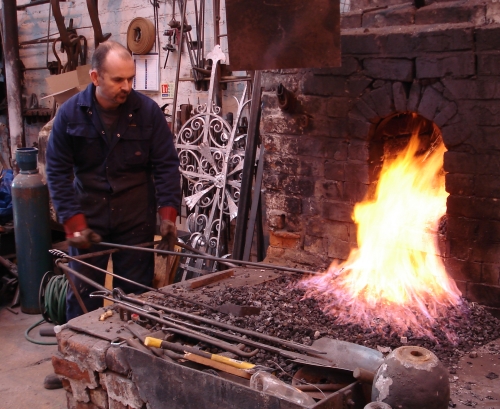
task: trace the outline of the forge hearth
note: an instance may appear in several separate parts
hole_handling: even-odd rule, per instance
[[[267,261],[300,265],[308,269],[325,270],[333,260],[344,261],[356,244],[356,227],[352,219],[354,206],[369,194],[376,180],[376,169],[385,153],[377,144],[381,136],[396,139],[395,131],[405,132],[406,117],[420,117],[425,124],[423,128],[431,136],[435,129],[441,135],[447,151],[444,155],[445,189],[449,193],[446,215],[440,227],[440,253],[449,274],[467,300],[481,303],[497,314],[500,307],[500,183],[500,123],[498,117],[500,106],[500,41],[500,3],[489,1],[421,2],[417,5],[396,0],[353,1],[350,12],[343,15],[341,36],[342,66],[338,68],[270,71],[263,74],[264,87],[261,131],[266,151],[264,182],[270,240]],[[297,101],[292,110],[281,110],[277,91],[287,89]]]
[[[102,309],[70,321],[58,334],[59,354],[53,357],[55,372],[62,377],[67,392],[69,409],[86,403],[98,408],[108,407],[104,402],[110,402],[109,407],[143,409],[147,403],[154,409],[167,400],[170,408],[190,408],[195,407],[212,408],[297,408],[301,407],[248,388],[248,381],[189,362],[179,363],[144,347],[127,329],[130,324],[122,320],[117,312],[104,321],[99,321]],[[304,292],[295,286],[301,276],[276,271],[238,268],[233,277],[192,290],[189,281],[165,287],[165,291],[188,298],[217,305],[233,302],[237,304],[262,308],[259,315],[237,317],[217,312],[150,292],[142,295],[141,299],[151,303],[162,303],[167,307],[185,311],[195,315],[307,345],[320,338],[344,340],[387,353],[401,346],[417,346],[431,350],[446,366],[453,368],[460,356],[500,336],[499,322],[478,305],[468,306],[460,317],[448,317],[443,325],[452,323],[459,336],[459,343],[453,346],[443,337],[438,344],[426,338],[415,338],[409,332],[404,339],[385,328],[386,332],[373,329],[363,329],[356,325],[337,325],[334,317],[323,314],[315,299],[303,299]],[[350,374],[340,373],[341,381],[328,381],[332,384],[348,385],[342,389],[331,392],[314,407],[336,409],[343,408],[343,402],[355,401],[355,408],[363,408],[369,401],[371,387],[362,386]],[[273,368],[280,379],[288,383],[293,383],[292,377],[298,373],[304,376],[305,366],[276,354],[260,351],[255,356],[243,359],[257,365]],[[133,326],[140,324],[144,326],[138,333],[139,339],[145,335],[157,337],[164,336],[160,327],[139,317]],[[204,343],[196,344],[209,353],[221,354],[222,350]],[[315,379],[311,373],[307,379]],[[436,335],[441,333],[435,327]]]

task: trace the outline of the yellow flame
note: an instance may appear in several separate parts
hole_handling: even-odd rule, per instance
[[[401,334],[411,328],[414,334],[426,335],[434,339],[431,329],[437,317],[445,315],[448,307],[459,305],[461,295],[454,282],[448,277],[438,250],[437,235],[440,218],[445,214],[447,194],[444,187],[443,156],[446,149],[442,143],[424,155],[416,155],[421,140],[415,132],[404,150],[390,163],[384,162],[373,200],[366,200],[355,205],[353,218],[358,228],[357,232],[358,248],[352,251],[346,261],[340,265],[334,262],[323,275],[309,278],[300,284],[306,288],[306,298],[314,297],[323,302],[325,312],[337,315],[339,323],[354,323],[373,327],[373,321],[378,320],[391,325],[393,331]],[[450,339],[454,336],[447,334]]]

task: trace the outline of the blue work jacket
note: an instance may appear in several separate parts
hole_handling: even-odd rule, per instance
[[[54,206],[61,222],[65,221],[76,214],[83,213],[87,218],[89,226],[102,234],[106,234],[120,224],[135,224],[155,220],[157,207],[169,206],[178,209],[181,201],[179,159],[173,141],[173,137],[160,108],[152,99],[132,90],[122,107],[117,126],[109,142],[96,110],[94,97],[95,86],[90,83],[87,88],[62,104],[57,113],[47,147],[46,156],[47,181]]]

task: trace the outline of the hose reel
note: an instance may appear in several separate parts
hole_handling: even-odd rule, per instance
[[[156,34],[155,25],[149,20],[138,16],[131,21],[127,30],[127,47],[135,54],[147,54],[152,48],[155,42]]]

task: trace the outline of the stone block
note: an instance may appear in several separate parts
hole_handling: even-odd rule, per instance
[[[303,81],[301,90],[304,95],[334,96],[342,97],[346,95],[346,78],[342,77],[329,76],[319,75],[315,75],[311,73],[305,75],[305,77]]]
[[[324,176],[326,180],[337,181],[345,181],[345,163],[337,161],[327,160],[324,164],[324,172],[325,172]]]
[[[336,259],[345,260],[347,259],[351,251],[351,247],[349,243],[345,241],[340,240],[333,238],[328,238],[328,249],[327,251],[328,257]]]
[[[453,258],[446,258],[443,260],[447,272],[450,277],[455,280],[479,282],[481,277],[481,263],[476,263],[468,261],[460,260]]]
[[[417,111],[420,102],[421,94],[421,86],[419,82],[418,81],[414,81],[411,86],[407,103],[407,109],[410,111]]]
[[[291,176],[283,181],[283,189],[285,194],[296,195],[303,197],[309,197],[314,195],[314,185],[315,179],[313,178],[299,177]]]
[[[109,409],[129,409],[129,406],[122,403],[113,399],[109,399]]]
[[[287,152],[281,152],[281,155],[275,154],[267,155],[266,151],[265,167],[266,171],[270,171],[284,174],[293,175],[308,176],[312,176],[312,171],[311,164],[308,164],[307,161],[302,161],[298,158],[285,156]],[[308,153],[311,155],[311,152]]]
[[[473,261],[480,262],[489,263],[500,264],[500,243],[494,243],[484,244],[484,243],[480,246],[474,246],[472,249],[472,253],[471,258]]]
[[[261,123],[261,128],[264,133],[286,134],[291,135],[300,135],[304,134],[304,130],[300,123],[296,119],[296,117],[294,117],[289,114],[280,113],[275,115],[267,115],[266,120]]]
[[[348,137],[348,122],[346,117],[342,118],[338,118],[330,119],[329,122],[330,129],[329,130],[328,136],[331,138],[341,138],[345,140],[346,137]]]
[[[320,198],[313,197],[311,198],[304,198],[302,201],[302,212],[301,216],[305,218],[313,217],[319,215],[321,212]]]
[[[406,92],[402,83],[400,82],[396,82],[392,84],[393,90],[393,97],[395,110],[399,112],[405,112],[407,109],[407,97]]]
[[[76,400],[70,392],[66,392],[67,408],[70,409],[102,409],[98,407],[93,403],[91,402],[86,403],[77,401]]]
[[[447,217],[447,238],[451,239],[462,240],[466,241],[467,240],[471,242],[476,241],[480,225],[480,221],[461,217],[457,217],[449,215]]]
[[[345,171],[345,180],[349,182],[356,182],[365,184],[369,184],[368,167],[368,163],[364,161],[350,161],[346,164]]]
[[[471,283],[467,283],[467,300],[477,302],[483,305],[496,308],[500,308],[500,287],[485,284]]]
[[[76,401],[86,403],[90,402],[90,399],[89,390],[85,381],[79,381],[71,379],[69,379],[69,381],[73,395],[76,400]]]
[[[474,34],[473,27],[468,25],[456,26],[449,27],[438,25],[416,31],[414,37],[413,50],[418,53],[425,52],[444,52],[470,50],[474,50]]]
[[[438,127],[442,127],[448,123],[456,114],[458,110],[457,106],[455,102],[445,101],[443,101],[444,106],[442,107],[434,118],[434,122]]]
[[[496,175],[476,175],[475,192],[476,196],[482,197],[495,198],[500,198],[500,178]]]
[[[339,67],[315,68],[310,71],[316,75],[342,76],[349,76],[359,71],[360,67],[359,61],[355,57],[349,56],[343,56],[341,60],[341,66]]]
[[[363,27],[376,27],[399,26],[414,24],[414,17],[416,9],[414,5],[406,3],[407,4],[395,5],[384,10],[377,10],[365,12],[363,15],[362,24]]]
[[[362,201],[366,196],[368,192],[369,185],[359,182],[344,182],[344,200],[345,200],[351,203],[357,203]]]
[[[76,334],[69,338],[62,349],[64,354],[70,356],[83,367],[87,367],[95,371],[100,372],[104,371],[106,368],[106,352],[110,345],[108,341],[103,340],[84,334]]]
[[[418,111],[425,119],[433,120],[439,107],[443,105],[446,101],[440,93],[432,87],[426,87],[423,91],[422,97],[418,107]]]
[[[369,95],[375,104],[376,111],[379,116],[383,118],[389,115],[394,112],[393,100],[392,95],[392,84],[388,83],[380,88],[371,91]]]
[[[58,351],[62,354],[63,354],[67,347],[68,340],[73,336],[79,333],[68,328],[65,328],[55,335],[57,336],[56,337],[58,345]]]
[[[486,12],[486,8],[484,4],[472,4],[461,1],[456,2],[436,3],[418,9],[415,14],[415,24],[419,25],[432,24],[465,23],[484,24]]]
[[[484,263],[482,266],[481,278],[480,282],[486,284],[496,285],[496,286],[500,285],[500,265],[498,264],[492,264]]]
[[[499,23],[500,21],[500,3],[497,1],[493,0],[493,1],[486,2],[486,14],[485,18],[486,20],[486,24],[492,24]]]
[[[500,75],[500,54],[494,53],[496,54],[491,54],[477,54],[477,70],[478,76],[496,76]]]
[[[356,98],[360,96],[370,85],[373,81],[372,79],[362,75],[355,75],[348,78],[346,85],[347,95],[350,97]]]
[[[348,241],[349,235],[349,227],[347,223],[333,222],[323,220],[325,219],[320,219],[316,218],[316,219],[309,221],[306,226],[306,234],[317,237],[331,237],[339,239],[339,240]]]
[[[472,131],[468,122],[460,122],[451,124],[442,127],[441,130],[442,135],[445,145],[448,149],[459,146],[470,139],[472,136]]]
[[[498,51],[500,48],[500,24],[493,24],[475,28],[475,35],[476,41],[475,43],[476,51],[490,51],[488,50]]]
[[[489,154],[493,151],[500,151],[500,126],[484,126],[479,128],[477,132],[474,134],[474,138],[471,138],[468,142],[474,149],[477,153],[485,154]]]
[[[358,117],[353,117],[349,114],[349,132],[352,137],[363,140],[368,140],[368,138],[374,125],[366,120],[357,118]]]
[[[475,69],[475,57],[474,52],[466,51],[461,53],[447,54],[424,55],[416,57],[416,78],[420,79],[431,78],[440,78],[444,77],[461,78],[471,76],[476,74]]]
[[[298,265],[307,266],[307,270],[316,271],[324,266],[327,262],[326,257],[318,253],[310,254],[303,251],[298,251],[290,249],[285,249],[283,254],[282,259],[286,260],[293,265]]]
[[[500,220],[500,206],[498,206],[498,199],[494,198],[485,198],[467,197],[450,195],[447,200],[447,208],[448,214],[455,216],[475,219],[488,220]]]
[[[52,355],[52,363],[54,371],[57,375],[60,375],[73,380],[85,382],[89,387],[94,388],[98,386],[96,379],[95,373],[91,370],[86,368],[81,368],[78,363],[69,360],[62,357],[58,355]]]
[[[472,175],[476,173],[476,161],[474,160],[474,156],[463,152],[448,151],[444,153],[444,168],[447,172],[451,173],[466,174]]]
[[[315,193],[316,196],[322,199],[337,200],[343,200],[344,182],[333,180],[324,180],[316,182]]]
[[[326,200],[323,204],[323,217],[329,220],[335,221],[346,222],[352,222],[352,217],[354,205],[350,203],[340,202],[326,202]]]
[[[300,240],[301,238],[300,234],[281,230],[269,231],[269,240],[270,245],[274,247],[285,248],[299,248],[300,244]]]
[[[101,384],[108,395],[111,409],[111,400],[114,400],[132,409],[141,409],[144,403],[141,398],[137,389],[131,379],[111,372],[105,372],[99,374]]]
[[[128,375],[130,368],[124,355],[120,347],[113,346],[107,349],[106,356],[106,365],[108,369],[112,371],[124,375]]]
[[[102,388],[95,388],[97,389],[89,390],[90,400],[94,405],[100,409],[109,409],[108,395],[107,394]]]
[[[500,77],[479,77],[475,79],[453,79],[447,78],[443,79],[443,83],[446,87],[456,99],[500,99]]]
[[[361,11],[355,10],[357,11],[345,12],[347,13],[342,13],[340,17],[340,26],[342,30],[349,29],[357,28],[361,27],[362,21],[362,17],[363,13]]]
[[[320,254],[322,255],[326,253],[326,248],[325,241],[324,239],[320,237],[308,236],[306,234],[304,241],[304,250],[310,253]]]
[[[341,118],[345,117],[351,108],[351,99],[346,97],[332,97],[327,100],[326,105],[326,110],[329,117],[337,118]]]
[[[449,256],[461,260],[468,260],[470,256],[472,250],[471,249],[470,243],[463,239],[451,239],[448,241],[449,245]]]
[[[374,105],[368,93],[362,99],[358,100],[356,104],[351,112],[352,115],[356,115],[358,117],[362,117],[368,121],[375,124],[379,122],[380,118],[377,112],[369,105]]]
[[[466,196],[470,196],[474,195],[475,185],[475,175],[452,173],[447,173],[445,179],[446,191],[451,194],[455,195]]]
[[[350,140],[348,147],[348,156],[349,160],[368,161],[369,157],[368,147],[368,143],[364,141]]]
[[[379,51],[381,46],[381,42],[386,39],[374,33],[360,33],[358,30],[354,33],[348,32],[344,32],[341,36],[341,49],[343,55],[363,55],[376,54],[378,49]]]
[[[481,175],[500,175],[500,158],[498,155],[494,154],[489,155],[485,154],[476,155],[477,159],[478,166],[477,169],[477,173]]]
[[[299,142],[300,140],[296,137],[292,137],[284,135],[280,135],[266,134],[263,140],[266,151],[266,154],[279,153],[287,153],[291,155],[299,155]]]
[[[324,157],[331,160],[332,159],[338,161],[344,161],[347,159],[348,143],[345,139],[335,139],[331,138],[326,141],[323,147],[324,151]]]
[[[265,192],[267,208],[271,210],[280,210],[286,213],[295,214],[301,214],[301,200],[298,198],[287,196],[273,192]]]

